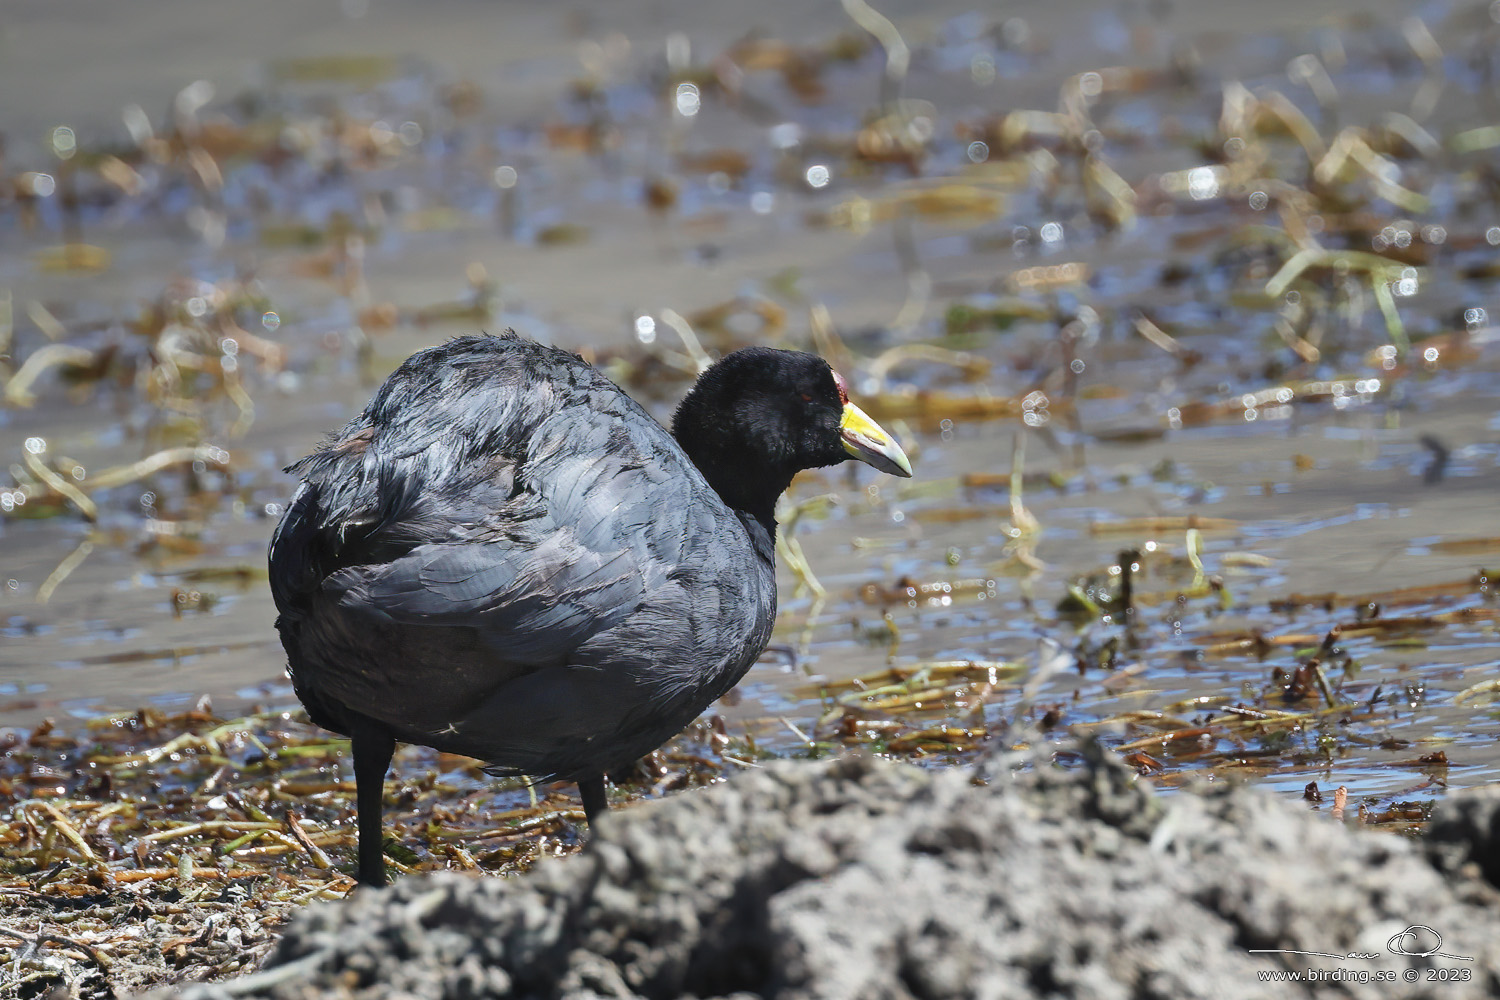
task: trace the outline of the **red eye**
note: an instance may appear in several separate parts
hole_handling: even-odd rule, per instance
[[[804,393],[800,395],[804,402],[812,402],[812,397],[809,393]]]

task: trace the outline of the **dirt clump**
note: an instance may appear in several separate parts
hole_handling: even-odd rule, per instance
[[[1349,828],[1248,786],[1213,786],[1163,797],[1097,743],[1081,742],[996,754],[972,770],[929,771],[863,756],[774,764],[717,787],[611,814],[586,852],[515,879],[470,878],[450,873],[404,879],[392,889],[313,907],[292,923],[265,970],[237,982],[192,987],[179,995],[194,1000],[250,995],[290,1000],[337,997],[709,997],[844,998],[1037,997],[1264,997],[1270,977],[1299,972],[1305,980],[1281,985],[1295,994],[1389,997],[1394,983],[1401,995],[1486,996],[1500,991],[1500,893],[1482,874],[1500,816],[1493,794],[1461,793],[1442,804],[1431,844]]]

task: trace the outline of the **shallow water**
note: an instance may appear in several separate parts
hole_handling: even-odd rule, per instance
[[[100,512],[93,529],[65,504],[41,518],[35,501],[0,518],[0,727],[211,698],[220,715],[290,701],[263,571],[265,541],[293,484],[279,471],[362,404],[380,377],[414,349],[459,332],[503,327],[634,363],[680,349],[663,310],[691,315],[740,298],[720,329],[700,315],[698,331],[711,350],[761,340],[807,345],[810,305],[824,305],[850,348],[855,392],[910,445],[918,478],[900,483],[861,468],[804,476],[789,503],[833,492],[834,508],[800,518],[794,533],[828,595],[819,607],[784,573],[783,618],[772,650],[722,712],[761,746],[792,753],[841,725],[940,723],[998,732],[1021,717],[1096,729],[1121,745],[1149,746],[1148,773],[1248,775],[1297,795],[1310,780],[1374,801],[1417,801],[1500,777],[1500,714],[1486,696],[1454,697],[1497,673],[1494,623],[1484,618],[1338,640],[1327,679],[1354,709],[1319,716],[1316,696],[1284,697],[1285,679],[1371,593],[1389,618],[1492,608],[1476,587],[1405,601],[1391,591],[1465,581],[1493,559],[1500,356],[1493,350],[1497,208],[1493,169],[1472,153],[1382,159],[1433,206],[1418,213],[1391,206],[1360,175],[1327,182],[1349,206],[1328,222],[1357,221],[1422,263],[1395,305],[1418,351],[1394,372],[1370,354],[1391,339],[1369,288],[1337,271],[1298,292],[1321,304],[1322,358],[1303,364],[1274,329],[1288,302],[1251,302],[1283,261],[1252,234],[1285,222],[1212,170],[1225,81],[1288,95],[1327,139],[1400,111],[1442,140],[1496,121],[1498,102],[1479,57],[1500,30],[1484,5],[1434,4],[1419,11],[1441,49],[1442,99],[1422,117],[1423,81],[1435,77],[1399,26],[1407,5],[1184,8],[1015,6],[996,18],[949,4],[883,5],[913,48],[903,96],[929,103],[921,176],[958,182],[965,207],[882,222],[881,206],[914,187],[906,165],[861,162],[848,148],[879,97],[880,48],[820,66],[821,100],[805,105],[775,71],[744,70],[738,97],[676,88],[756,26],[825,54],[840,33],[863,37],[840,12],[782,3],[752,24],[739,4],[703,4],[670,13],[631,2],[588,14],[453,5],[430,17],[353,1],[315,13],[278,3],[226,23],[192,5],[161,4],[147,21],[72,22],[32,7],[3,36],[8,176],[79,170],[79,199],[0,200],[0,288],[15,316],[11,372],[53,337],[122,359],[105,378],[68,387],[49,372],[31,405],[0,408],[0,451],[24,479],[27,447],[84,477],[185,440],[228,450],[230,461],[89,492]],[[1175,56],[1198,67],[1191,85],[1141,75],[1088,106],[1100,157],[1134,189],[1133,220],[1115,227],[1109,197],[1080,180],[1085,161],[1045,137],[978,152],[986,121],[1013,108],[1052,112],[1073,75],[1119,65],[1166,71]],[[200,334],[209,320],[238,323],[235,359],[254,412],[209,393],[178,406],[146,401],[162,342],[132,330],[150,301]],[[162,136],[175,100],[178,115],[222,146],[218,184],[172,160],[134,164],[143,190],[127,198],[56,156],[55,126],[68,124],[83,151],[130,146],[117,109],[134,101]],[[1016,680],[898,713],[838,704],[819,685],[952,659],[1019,664]],[[1148,549],[1131,626],[1059,614],[1069,583],[1109,572],[1126,549]],[[1202,535],[1202,569],[1227,592],[1175,599],[1193,580],[1183,528],[1101,531],[1112,521],[1193,514],[1232,522]],[[1047,398],[1029,419],[976,419],[901,395],[918,390],[970,400]],[[989,368],[975,377],[922,358],[879,371],[872,359],[913,342],[965,351]],[[1220,705],[1306,714],[1285,733],[1192,722]],[[90,243],[111,255],[105,270],[48,270],[41,254],[65,241]],[[1293,188],[1307,180],[1295,142],[1267,136],[1264,175]],[[1006,477],[1017,440],[1025,440],[1025,505],[1039,527],[1015,536]],[[1323,110],[1287,66],[1309,52],[1327,66],[1339,99]],[[663,417],[686,382],[646,376],[630,384]],[[1213,651],[1217,636],[1314,637],[1256,653]],[[1469,330],[1469,348],[1421,360],[1422,339]],[[93,549],[43,604],[48,577],[85,540]],[[1168,330],[1188,361],[1137,335],[1139,314]],[[203,109],[175,96],[199,77],[217,84]],[[1293,593],[1342,595],[1282,613],[1268,607]],[[1176,720],[1208,733],[1151,745]],[[247,332],[285,354],[280,365],[252,355]],[[1264,406],[1241,399],[1283,386],[1306,389]],[[937,587],[912,602],[892,591],[902,579]],[[1086,281],[1049,283],[1059,265],[1085,265]],[[957,316],[1003,312],[1003,329]],[[1449,452],[1439,476],[1426,437]],[[869,226],[828,224],[867,211]],[[1338,394],[1304,385],[1340,379]]]

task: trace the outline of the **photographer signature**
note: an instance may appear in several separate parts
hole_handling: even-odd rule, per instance
[[[1426,925],[1414,924],[1391,936],[1387,942],[1388,954],[1415,957],[1432,957],[1472,962],[1474,957],[1449,954],[1441,951],[1442,937],[1435,929]],[[1296,949],[1248,949],[1251,954],[1284,954],[1320,957],[1338,960],[1373,960],[1381,957],[1382,953],[1349,952],[1344,954],[1338,954]]]

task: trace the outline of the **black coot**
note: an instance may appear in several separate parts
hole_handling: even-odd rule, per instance
[[[361,414],[313,454],[288,469],[304,478],[270,542],[270,582],[295,690],[315,724],[351,736],[357,785],[360,881],[383,885],[381,792],[396,740],[484,759],[493,773],[576,780],[590,821],[605,809],[604,775],[653,751],[738,682],[769,641],[775,612],[773,505],[798,471],[856,458],[891,474],[911,475],[900,447],[848,399],[843,381],[816,355],[752,347],[729,355],[705,372],[676,411],[672,436],[612,382],[575,355],[509,335],[460,338],[413,355],[390,376]]]

